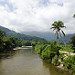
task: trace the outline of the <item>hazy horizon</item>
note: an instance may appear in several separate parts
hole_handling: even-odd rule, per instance
[[[42,31],[43,32],[39,31],[30,31],[18,32],[15,31],[16,33],[19,33],[29,35],[34,34],[32,36],[36,34],[43,34],[41,33],[46,34],[47,33],[48,35],[49,33],[53,35],[54,34],[56,34],[56,31],[44,31],[46,32]],[[4,27],[0,25],[1,27],[6,28],[12,31],[13,31],[15,30],[10,29],[6,27]],[[65,33],[66,35],[69,34],[75,34],[75,33]]]

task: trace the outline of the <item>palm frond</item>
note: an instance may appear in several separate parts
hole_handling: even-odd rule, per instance
[[[66,26],[62,25],[61,28],[65,28],[64,27],[66,28]]]
[[[57,29],[55,28],[54,28],[53,31]]]
[[[54,29],[56,27],[52,27],[49,29]]]
[[[61,30],[61,31],[63,34],[65,38],[65,33]]]
[[[49,29],[53,29],[53,31],[56,30],[57,39],[59,39],[59,32],[61,31],[65,38],[65,33],[60,29],[65,27],[65,28],[67,27],[63,25],[65,24],[63,22],[59,20],[60,21],[56,21],[51,25],[53,26]]]

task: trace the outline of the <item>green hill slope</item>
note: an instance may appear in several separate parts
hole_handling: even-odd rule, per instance
[[[17,33],[14,31],[10,30],[7,28],[0,26],[0,29],[6,32],[7,37],[14,37],[19,38],[23,40],[30,40],[28,41],[35,40],[33,41],[37,40],[46,41],[45,39],[34,36],[31,36],[23,34]]]

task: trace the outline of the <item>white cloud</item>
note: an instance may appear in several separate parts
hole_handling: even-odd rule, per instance
[[[40,3],[40,0],[3,0],[3,1],[5,5],[2,5],[0,2],[0,25],[1,25],[10,29],[14,30],[18,32],[27,31],[51,31],[50,29],[51,25],[54,21],[56,21],[60,20],[64,22],[67,28],[63,30],[67,33],[75,33],[75,28],[74,23],[75,25],[75,20],[72,16],[75,11],[75,1],[73,0],[74,1],[70,0],[69,1],[67,0],[42,0]],[[11,9],[13,9],[13,11],[10,11],[10,7],[8,6],[11,6],[7,4],[11,4],[12,5]]]

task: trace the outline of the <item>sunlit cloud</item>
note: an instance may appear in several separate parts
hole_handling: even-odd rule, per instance
[[[62,1],[58,0],[0,0],[0,25],[6,27],[10,29],[18,32],[31,31],[39,31],[43,32],[48,31],[53,31],[51,30],[50,29],[51,25],[54,21],[58,21],[59,20],[63,21],[67,28],[63,30],[67,33],[75,33],[75,28],[74,23],[75,25],[75,19],[72,17],[75,11],[75,1],[73,0],[74,1],[70,0],[69,1],[67,0],[60,0]]]

